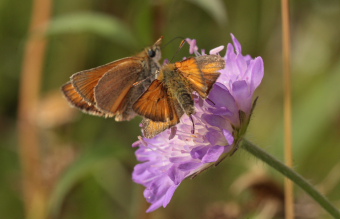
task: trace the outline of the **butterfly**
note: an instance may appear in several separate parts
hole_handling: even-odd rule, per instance
[[[193,91],[196,91],[201,98],[206,99],[213,85],[221,73],[217,72],[225,67],[225,60],[218,55],[206,55],[204,56],[192,57],[182,61],[168,64],[162,67],[157,78],[153,81],[149,87],[139,98],[133,105],[132,107],[135,112],[144,117],[142,124],[143,133],[146,138],[151,138],[165,130],[179,123],[181,117],[184,113],[188,115],[193,122],[191,115],[195,113]]]
[[[148,87],[155,78],[160,68],[159,60],[161,59],[161,51],[160,47],[163,37],[161,37],[155,42],[153,46],[146,48],[137,55],[120,59],[98,67],[76,73],[71,76],[70,81],[63,85],[61,89],[68,102],[73,106],[88,114],[107,117],[115,117],[115,121],[121,121],[130,120],[137,115],[132,108],[133,104],[138,98]]]

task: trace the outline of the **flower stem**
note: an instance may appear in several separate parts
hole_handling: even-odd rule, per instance
[[[309,183],[300,175],[292,169],[288,167],[278,160],[257,146],[245,139],[243,139],[240,147],[269,165],[293,181],[297,185],[310,195],[313,199],[317,202],[330,214],[335,218],[340,218],[340,212],[335,206],[330,203],[328,199],[319,192]]]
[[[36,114],[38,106],[41,87],[42,74],[44,69],[44,64],[47,48],[47,39],[38,34],[39,30],[47,24],[51,18],[51,14],[53,10],[53,0],[32,0],[31,18],[27,40],[23,54],[23,60],[20,81],[18,108],[18,150],[21,163],[21,172],[23,199],[23,203],[25,210],[25,218],[30,219],[42,219],[47,218],[47,209],[46,202],[48,193],[46,188],[49,188],[44,180],[42,158],[40,131]]]
[[[292,72],[291,63],[291,54],[290,21],[290,0],[281,0],[282,22],[282,40],[283,49],[282,53],[283,59],[283,66],[284,104],[284,138],[285,164],[292,169],[293,165],[293,158],[292,121],[292,77],[291,70]],[[294,213],[294,191],[293,182],[285,178],[285,183],[284,187],[285,193],[285,212],[286,218],[291,219],[295,218]]]

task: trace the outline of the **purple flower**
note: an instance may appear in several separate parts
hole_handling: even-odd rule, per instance
[[[252,109],[254,92],[261,82],[264,72],[263,60],[260,56],[254,59],[248,55],[243,57],[241,45],[235,37],[231,35],[234,45],[228,44],[225,57],[226,63],[225,69],[221,70],[221,75],[212,89],[208,98],[204,100],[197,96],[195,98],[195,103],[196,113],[192,115],[195,123],[195,133],[191,134],[192,124],[190,118],[186,115],[183,116],[180,123],[174,127],[163,132],[152,139],[142,138],[133,144],[133,147],[137,147],[136,156],[141,163],[135,166],[133,176],[134,181],[145,186],[144,196],[151,205],[147,211],[150,212],[155,210],[162,206],[166,207],[169,203],[176,189],[185,178],[196,175],[202,171],[217,163],[228,155],[236,151],[238,142],[243,135],[248,125]],[[205,55],[204,49],[200,54],[195,40],[187,39],[187,41],[190,45],[190,54]],[[217,54],[225,47],[218,47],[210,51],[210,54]]]

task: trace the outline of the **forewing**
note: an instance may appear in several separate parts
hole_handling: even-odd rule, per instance
[[[76,91],[71,82],[69,82],[64,85],[63,85],[61,89],[64,95],[70,104],[75,107],[86,113],[93,115],[100,116],[111,116],[102,112],[93,105],[85,101],[80,94]]]
[[[128,62],[132,60],[134,60],[134,58],[124,58],[119,60],[118,60],[98,67],[79,72],[71,76],[71,81],[74,87],[79,94],[88,102],[95,104],[94,91],[95,86],[97,85],[99,81],[103,76],[106,73],[117,66]]]
[[[165,122],[174,118],[174,113],[172,99],[168,95],[167,89],[161,81],[156,79],[152,83],[139,99],[135,102],[133,106],[133,110],[140,115],[154,121],[158,121]]]
[[[97,87],[96,85],[94,91],[95,97],[96,107],[105,112],[116,114],[118,111],[122,111],[122,109],[125,109],[127,102],[127,98],[131,89],[133,88],[134,84],[138,79],[141,73],[142,75],[144,70],[143,63],[139,60],[130,60],[129,62],[125,62],[118,65],[105,74],[98,82]]]
[[[199,93],[199,95],[203,97],[206,96],[206,93],[208,89],[203,74],[200,69],[197,62],[195,57],[192,57],[180,62],[176,62],[175,65],[177,69],[178,72],[184,76],[189,83],[191,88]]]
[[[196,59],[198,66],[203,74],[204,79],[207,86],[206,96],[201,96],[205,98],[206,98],[210,91],[213,85],[221,74],[218,71],[225,68],[225,61],[221,56],[217,55],[207,55],[205,56],[200,56],[196,57]]]

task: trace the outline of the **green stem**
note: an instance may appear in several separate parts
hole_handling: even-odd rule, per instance
[[[340,219],[340,211],[333,205],[328,200],[300,175],[269,154],[257,146],[245,139],[244,138],[241,144],[241,148],[258,158],[284,175],[293,181],[297,185],[310,195],[317,202],[329,213],[335,218]]]

